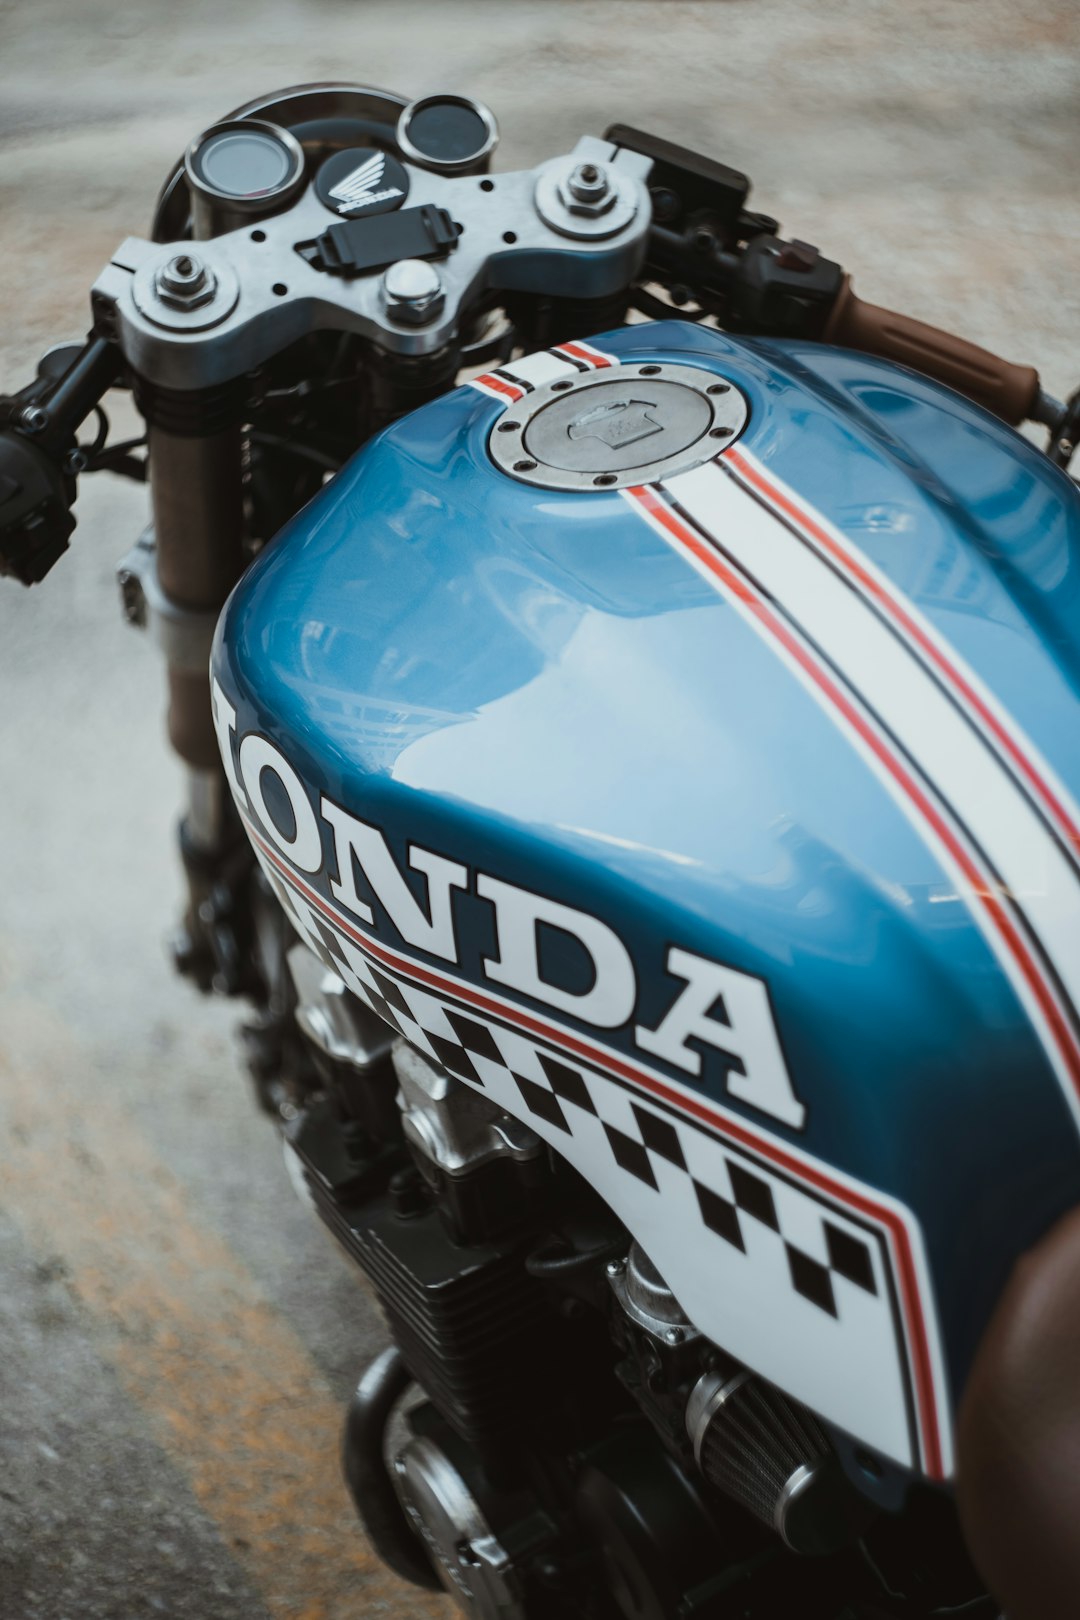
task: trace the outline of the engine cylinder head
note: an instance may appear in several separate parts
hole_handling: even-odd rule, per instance
[[[743,1368],[731,1374],[707,1373],[697,1382],[687,1402],[686,1423],[698,1465],[706,1479],[775,1531],[794,1552],[819,1555],[831,1552],[849,1541],[869,1511],[844,1476],[824,1430],[812,1413]]]

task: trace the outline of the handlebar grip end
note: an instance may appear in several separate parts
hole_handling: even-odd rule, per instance
[[[41,581],[66,550],[76,524],[61,471],[47,456],[16,433],[0,433],[0,574],[18,579],[27,586]]]
[[[1014,426],[1032,417],[1038,409],[1041,392],[1039,374],[1033,367],[1014,364],[954,335],[907,316],[860,300],[851,289],[850,277],[846,277],[822,334],[824,341],[877,355],[909,366],[957,390]]]

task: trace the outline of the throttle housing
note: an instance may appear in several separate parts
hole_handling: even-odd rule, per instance
[[[41,581],[66,550],[76,523],[69,508],[74,495],[74,481],[66,478],[55,461],[20,434],[9,432],[0,435],[0,574],[11,575],[27,586]]]

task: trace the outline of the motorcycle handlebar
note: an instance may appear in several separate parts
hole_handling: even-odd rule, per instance
[[[1078,407],[1068,410],[1042,394],[1037,369],[1009,362],[965,340],[910,317],[858,299],[839,266],[821,259],[814,249],[769,235],[755,239],[741,255],[714,249],[714,260],[744,328],[752,331],[760,318],[766,330],[786,297],[807,308],[819,339],[900,362],[961,392],[1014,426],[1034,417],[1056,432],[1050,451],[1060,466],[1072,455]],[[118,347],[93,335],[57,379],[44,374],[21,395],[0,404],[0,423],[9,429],[0,433],[0,574],[12,574],[27,584],[40,580],[66,548],[75,523],[69,511],[74,495],[74,471],[65,458],[77,427],[120,373],[123,363]],[[680,267],[689,247],[676,233],[659,226],[653,229],[654,250],[669,272]],[[238,545],[240,522],[227,501],[232,544],[224,548],[231,562]],[[159,551],[167,561],[167,525],[159,512]],[[183,490],[203,489],[203,479],[183,480]],[[229,584],[238,569],[234,564],[227,569]],[[700,244],[691,247],[700,267]],[[212,592],[215,606],[225,592]],[[186,542],[189,525],[180,525]]]
[[[847,275],[822,333],[824,341],[870,353],[907,365],[959,391],[1015,426],[1037,414],[1040,391],[1039,373],[1032,367],[1011,363],[963,339],[915,319],[858,299]]]

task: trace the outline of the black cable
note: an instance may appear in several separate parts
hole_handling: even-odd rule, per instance
[[[281,436],[253,430],[248,435],[251,443],[267,448],[280,450],[306,460],[332,473],[339,471],[342,463],[311,446],[302,445]]]
[[[96,458],[104,449],[107,441],[110,425],[107,415],[102,406],[99,404],[94,407],[94,414],[98,423],[98,432],[93,444],[88,447],[80,445],[79,447],[90,461]]]
[[[141,435],[109,445],[94,454],[93,459],[99,464],[106,462],[116,456],[126,455],[130,451],[145,447],[147,443],[146,435]]]
[[[141,459],[129,454],[123,454],[109,450],[86,471],[104,471],[145,484],[148,474],[148,464],[146,458]]]
[[[104,442],[108,429],[108,422],[104,412],[98,408],[100,417],[105,418],[104,428],[100,430],[94,445],[89,447],[78,446],[87,459],[82,472],[91,473],[105,471],[140,482],[145,482],[147,478],[147,463],[145,458],[139,460],[130,452],[146,447],[147,439],[145,435],[133,437],[110,445]]]
[[[997,1612],[993,1599],[985,1593],[974,1598],[966,1600],[958,1605],[949,1604],[926,1611],[931,1620],[944,1620],[948,1617],[977,1616],[981,1614],[984,1620],[1004,1620]],[[884,1591],[891,1600],[908,1605],[913,1601],[893,1588],[870,1551],[864,1539],[859,1539],[857,1549]]]
[[[623,1256],[626,1250],[627,1238],[623,1234],[586,1250],[575,1250],[569,1247],[565,1239],[555,1236],[525,1258],[525,1268],[528,1274],[538,1279],[560,1278],[584,1270],[596,1263]],[[570,1251],[560,1254],[550,1252],[559,1249]]]

